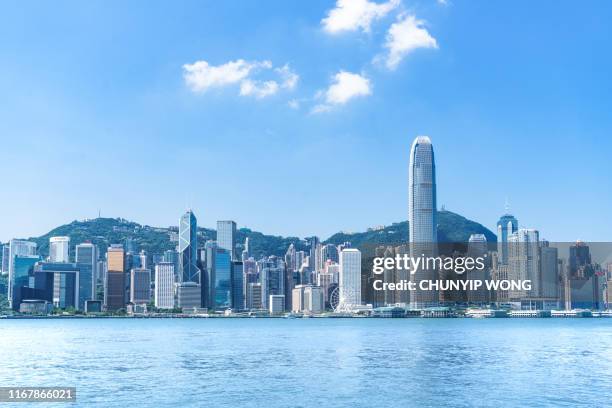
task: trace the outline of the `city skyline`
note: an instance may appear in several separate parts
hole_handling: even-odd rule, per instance
[[[496,231],[495,223],[507,197],[523,227],[538,227],[550,241],[607,241],[611,226],[608,204],[612,198],[607,161],[612,144],[607,137],[612,128],[607,112],[609,77],[600,67],[608,66],[611,58],[605,51],[611,28],[606,23],[612,6],[576,10],[571,3],[542,3],[526,6],[440,2],[351,2],[371,6],[343,20],[341,2],[319,1],[306,4],[265,3],[256,7],[232,2],[213,4],[185,3],[180,10],[164,3],[151,3],[144,9],[135,5],[104,2],[3,5],[0,15],[1,53],[0,82],[6,109],[0,110],[0,171],[6,175],[0,194],[0,242],[15,237],[37,236],[77,218],[120,217],[148,225],[174,225],[173,208],[193,208],[200,216],[200,226],[212,227],[217,220],[231,219],[267,234],[327,237],[340,230],[361,231],[371,226],[405,220],[406,187],[406,159],[413,136],[425,133],[434,139],[438,163],[438,204]],[[577,31],[566,29],[577,19],[590,22]],[[229,72],[239,79],[219,83],[219,75]],[[416,32],[420,41],[404,43],[393,40],[410,38]],[[499,15],[514,16],[510,21],[498,25]],[[521,20],[520,30],[512,24],[514,18]]]

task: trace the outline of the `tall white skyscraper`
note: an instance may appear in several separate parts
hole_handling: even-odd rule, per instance
[[[423,256],[430,257],[437,256],[437,218],[435,164],[433,147],[428,136],[418,136],[413,142],[410,153],[409,174],[409,236],[410,256],[414,258]],[[410,303],[412,308],[419,308],[438,305],[439,300],[438,291],[433,290],[423,291],[418,288],[420,280],[436,280],[438,275],[436,270],[419,269],[410,275],[410,280],[416,283],[418,289],[411,292]]]
[[[339,256],[340,260],[339,277],[339,300],[338,311],[352,311],[361,305],[361,252],[357,249],[349,248],[341,251]]]
[[[174,263],[170,262],[160,262],[155,267],[155,286],[154,297],[155,307],[162,309],[170,309],[174,308]]]
[[[226,250],[230,252],[230,259],[235,261],[236,253],[235,255],[236,241],[236,223],[233,221],[226,220],[228,221],[217,221],[217,243],[218,247]]]
[[[69,262],[69,255],[70,237],[66,236],[56,236],[54,237],[50,237],[49,242],[49,262]]]

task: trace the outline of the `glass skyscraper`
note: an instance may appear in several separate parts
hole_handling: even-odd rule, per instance
[[[232,265],[230,252],[222,248],[216,248],[214,260],[214,309],[225,309],[231,307],[232,300],[231,296],[232,280],[232,272],[231,274]]]
[[[217,243],[218,247],[227,250],[230,254],[231,260],[236,260],[235,247],[236,249],[236,222],[227,220],[229,221],[217,221]]]
[[[197,265],[197,219],[191,210],[189,210],[181,216],[179,223],[179,268],[181,280],[183,282],[193,282],[199,285],[200,281],[200,271]]]
[[[409,232],[410,256],[414,258],[422,256],[432,257],[437,255],[437,222],[436,189],[434,152],[430,139],[426,136],[418,136],[413,142],[410,153],[409,174]],[[420,269],[413,272],[410,279],[417,284],[417,290],[411,291],[411,307],[418,308],[438,305],[440,295],[434,290],[423,291],[418,289],[418,283],[422,280],[437,280],[437,271],[433,270]]]

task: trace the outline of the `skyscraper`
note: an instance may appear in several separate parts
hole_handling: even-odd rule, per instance
[[[509,298],[518,301],[526,297],[536,297],[540,295],[540,262],[539,233],[537,230],[520,228],[508,237],[508,279],[518,281],[531,280],[531,290],[527,291],[519,290],[509,291]]]
[[[342,311],[349,311],[354,310],[357,306],[361,305],[361,252],[357,249],[349,248],[341,251],[339,257],[340,261],[339,284],[339,304],[338,309]]]
[[[97,283],[100,278],[97,266],[98,266],[98,253],[97,248],[94,244],[89,242],[79,244],[75,246],[75,259],[76,263],[81,264],[86,264],[91,266],[92,275],[91,278],[92,282],[91,283],[92,287],[91,292],[91,299],[96,299],[96,291]]]
[[[36,257],[36,252],[37,246],[35,242],[13,239],[9,241],[8,270],[8,298],[10,303],[13,296],[13,289],[16,277],[15,272],[15,261],[16,257],[29,257],[31,258]]]
[[[191,210],[189,210],[181,216],[179,223],[179,267],[181,282],[193,282],[199,285],[200,281],[200,271],[197,265],[197,219]]]
[[[146,304],[150,302],[151,273],[150,269],[142,268],[131,268],[130,287],[130,302],[134,304]]]
[[[497,223],[498,251],[498,259],[500,264],[504,265],[508,265],[509,258],[508,249],[508,237],[514,233],[518,230],[518,222],[516,218],[512,215],[507,213],[502,215]]]
[[[69,253],[70,237],[66,236],[56,236],[54,237],[50,237],[49,242],[49,262],[69,262]]]
[[[218,247],[224,249],[230,253],[230,259],[235,261],[236,257],[235,249],[236,247],[236,223],[233,221],[227,220],[225,221],[217,221],[217,243]]]
[[[2,246],[2,263],[1,272],[3,275],[8,274],[9,267],[10,251],[10,245],[6,244]]]
[[[437,217],[435,163],[433,147],[428,136],[418,136],[413,142],[410,153],[409,174],[409,207],[408,211],[410,256],[416,258],[421,256],[432,257],[437,256]],[[418,287],[421,280],[437,280],[437,270],[429,270],[421,268],[413,272],[410,277],[411,281],[416,283],[417,289],[411,292],[410,303],[412,308],[421,308],[438,304],[439,298],[438,292],[434,290],[424,291]]]
[[[170,309],[174,308],[174,268],[175,266],[173,262],[160,262],[155,267],[155,288],[154,297],[155,307],[161,309]]]
[[[120,243],[116,245],[111,245],[107,251],[107,269],[105,282],[104,301],[107,310],[112,311],[118,310],[124,308],[126,303],[125,253],[123,247]]]

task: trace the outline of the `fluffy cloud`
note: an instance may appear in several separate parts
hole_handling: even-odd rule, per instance
[[[295,88],[299,80],[299,76],[294,72],[290,68],[288,64],[286,64],[282,67],[274,69],[280,76],[282,81],[281,86],[282,88],[291,90]]]
[[[270,81],[255,81],[247,79],[242,81],[240,87],[240,95],[245,96],[253,96],[259,99],[263,98],[267,96],[274,95],[279,90],[279,86],[277,82],[272,80]]]
[[[316,105],[311,112],[318,113],[329,111],[332,107],[345,104],[355,97],[371,95],[372,92],[370,80],[362,75],[345,71],[341,71],[334,75],[331,86],[325,91],[320,91],[315,98],[324,98],[324,103]]]
[[[400,16],[397,22],[393,23],[389,29],[386,37],[386,41],[384,45],[388,52],[385,58],[385,64],[389,69],[394,70],[405,56],[411,52],[419,48],[428,48],[437,49],[438,45],[436,39],[430,35],[424,26],[424,22],[415,18],[412,14],[405,16]]]
[[[183,64],[183,77],[188,88],[193,92],[202,93],[212,88],[240,84],[240,96],[252,96],[259,99],[276,94],[281,89],[294,90],[300,77],[286,64],[275,69],[270,61],[255,61],[251,62],[240,59],[215,66],[211,65],[206,61],[197,61],[192,64]],[[260,80],[252,77],[263,71],[274,74],[279,79]]]
[[[345,31],[355,31],[359,29],[365,32],[369,32],[372,22],[385,16],[399,5],[400,0],[390,0],[384,3],[378,3],[366,0],[337,0],[335,8],[329,11],[327,16],[321,22],[325,31],[329,33],[333,34]]]

